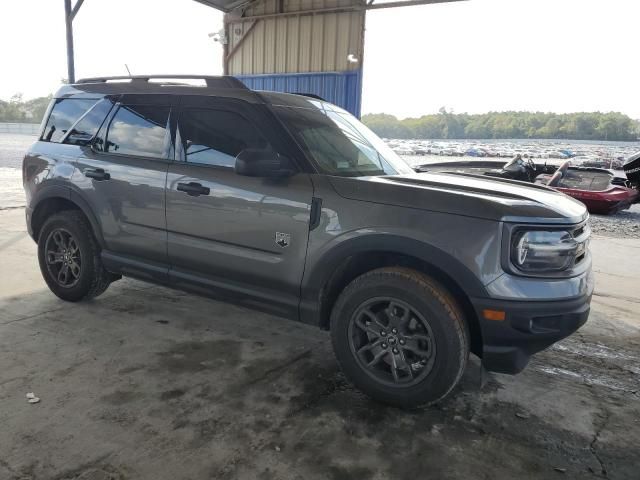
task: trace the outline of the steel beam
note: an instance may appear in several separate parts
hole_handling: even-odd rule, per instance
[[[466,0],[405,0],[401,1],[393,2],[376,3],[372,3],[363,7],[364,10],[371,10],[391,8],[399,7],[414,6],[434,4],[443,3],[449,3],[461,1],[468,1]]]
[[[238,40],[230,50],[228,48],[229,37],[227,37],[227,48],[225,53],[223,71],[224,74],[227,75],[229,70],[228,66],[231,58],[246,39],[255,27],[259,20],[253,20],[249,26],[244,32],[241,38],[238,39]]]
[[[85,0],[77,0],[76,4],[75,5],[72,10],[71,15],[71,19],[73,20],[78,12],[84,1]]]
[[[240,17],[229,15],[225,15],[225,23],[236,23],[242,21],[256,20],[269,18],[288,17],[311,15],[374,10],[401,7],[425,5],[444,3],[450,3],[468,0],[401,0],[403,1],[376,3],[367,3],[358,5],[339,7],[320,8],[278,13],[274,13],[257,15]]]

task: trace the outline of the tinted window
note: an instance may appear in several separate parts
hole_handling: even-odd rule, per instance
[[[61,140],[71,126],[98,101],[94,99],[56,99],[51,114],[48,119],[42,138],[43,141],[58,142]]]
[[[236,156],[245,148],[266,148],[268,144],[255,127],[243,117],[230,111],[189,109],[182,112],[180,120],[180,131],[187,162],[229,167],[234,167]]]
[[[106,147],[107,152],[130,155],[156,157],[165,157],[165,149],[166,132],[168,127],[169,107],[132,105],[122,105],[118,110],[111,121],[107,134]]]
[[[80,143],[79,140],[89,140],[94,137],[105,118],[114,104],[109,100],[102,100],[96,104],[73,126],[69,135],[78,138],[66,138],[65,143]]]

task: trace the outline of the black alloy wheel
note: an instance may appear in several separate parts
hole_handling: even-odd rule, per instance
[[[411,386],[418,383],[431,372],[435,361],[436,349],[431,328],[424,316],[413,307],[401,300],[389,297],[377,297],[364,302],[356,311],[352,317],[349,329],[350,347],[364,371],[383,384],[398,386]]]
[[[95,298],[104,292],[111,282],[120,277],[106,270],[101,260],[101,251],[91,226],[84,214],[78,210],[65,210],[53,214],[44,221],[42,227],[38,229],[38,261],[44,279],[51,291],[61,299],[73,302]]]
[[[61,287],[68,288],[75,286],[78,282],[81,274],[82,262],[78,242],[70,232],[63,228],[56,228],[50,232],[46,240],[45,247],[45,255],[47,267],[52,279]]]

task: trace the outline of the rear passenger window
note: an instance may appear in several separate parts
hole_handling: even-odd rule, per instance
[[[105,118],[113,106],[113,102],[105,99],[95,104],[83,117],[82,116],[72,128],[64,143],[75,144],[86,144],[86,142],[94,137]]]
[[[187,109],[180,116],[180,133],[187,162],[234,168],[235,158],[242,150],[249,148],[268,148],[268,143],[253,125],[243,117],[235,113],[219,110]]]
[[[170,108],[161,106],[137,105],[121,105],[112,119],[107,132],[104,150],[108,152],[129,155],[165,158],[166,154],[168,139],[167,133]]]
[[[45,127],[41,140],[51,142],[59,143],[71,126],[95,104],[99,100],[93,99],[78,99],[68,98],[66,99],[58,99],[54,100],[54,105]]]

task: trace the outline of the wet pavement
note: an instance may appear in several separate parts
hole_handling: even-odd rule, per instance
[[[39,274],[34,244],[25,233],[22,209],[0,211],[0,479],[174,479],[227,478],[274,479],[575,478],[639,479],[640,466],[640,301],[635,293],[640,277],[639,240],[595,237],[593,241],[597,287],[590,321],[576,334],[537,356],[523,373],[515,377],[492,374],[480,389],[478,362],[473,358],[461,384],[447,400],[423,410],[403,411],[375,403],[352,388],[338,370],[326,332],[207,299],[130,280],[117,281],[98,300],[77,304],[66,304],[50,294]],[[41,402],[30,405],[24,395],[33,391]]]

